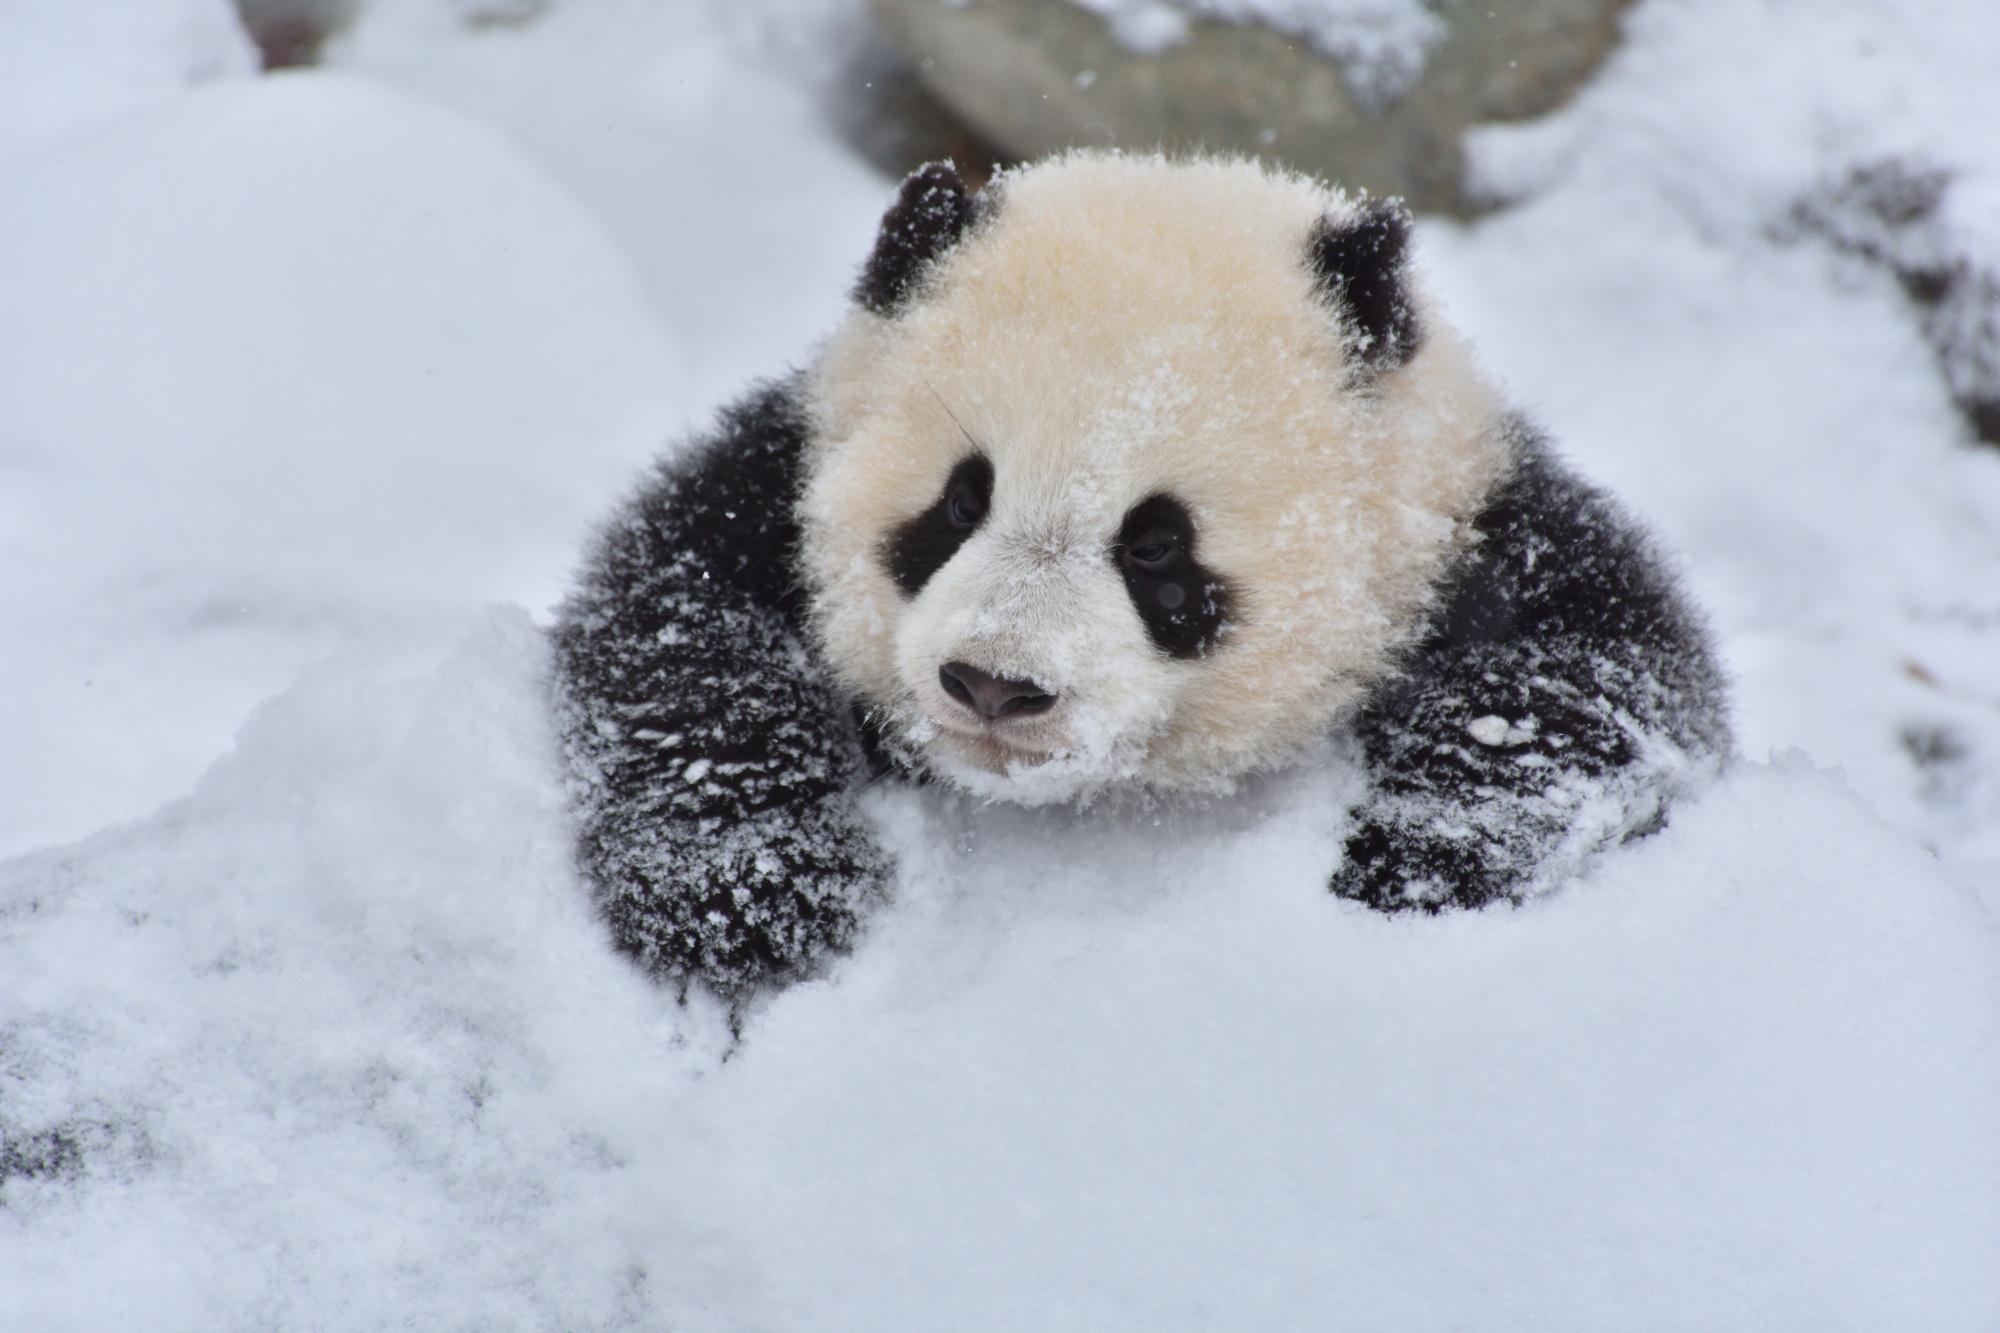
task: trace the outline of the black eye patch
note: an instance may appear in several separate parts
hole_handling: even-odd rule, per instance
[[[1196,556],[1194,524],[1186,509],[1170,495],[1158,494],[1145,499],[1127,513],[1112,555],[1122,574],[1135,607],[1155,644],[1173,657],[1185,659],[1202,655],[1217,644],[1228,617],[1230,598],[1226,584],[1201,565]]]
[[[955,465],[935,503],[895,529],[885,546],[884,559],[893,580],[905,594],[913,597],[983,523],[991,501],[994,479],[992,464],[983,454],[974,454]]]

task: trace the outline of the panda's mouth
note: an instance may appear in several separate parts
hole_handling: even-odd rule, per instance
[[[1049,762],[1053,756],[1051,751],[1024,749],[990,736],[972,737],[948,732],[943,739],[949,752],[948,757],[958,763],[982,772],[1003,776],[1025,769],[1037,768]]]
[[[1077,718],[1069,715],[1060,726],[1050,726],[1048,718],[985,720],[926,709],[920,749],[930,772],[976,797],[1030,806],[1090,800],[1129,771],[1120,761],[1131,758],[1131,748],[1110,740],[1098,747],[1080,741],[1074,730]]]
[[[1010,765],[1041,763],[1051,757],[1058,748],[1046,740],[1047,727],[1038,725],[1040,719],[1018,721],[1006,718],[988,721],[955,715],[951,710],[926,709],[926,714],[938,727],[942,737],[967,754],[991,759],[997,772]]]
[[[1047,711],[1029,716],[980,717],[943,694],[931,699],[925,691],[919,698],[919,712],[934,730],[929,745],[943,749],[950,758],[995,775],[1042,764],[1063,752],[1062,738]]]

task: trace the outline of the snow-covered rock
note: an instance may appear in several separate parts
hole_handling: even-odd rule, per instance
[[[1940,853],[1951,873],[2000,901],[2000,455],[1975,440],[1917,309],[1892,274],[1798,227],[1798,207],[1868,163],[1921,160],[1951,175],[1937,223],[1972,264],[2000,271],[2000,229],[1976,206],[2000,172],[2000,85],[1987,72],[2000,38],[1993,8],[1979,0],[1938,0],[1921,16],[1890,0],[1850,0],[1807,8],[1739,5],[1727,0],[1652,0],[1631,12],[1626,43],[1571,108],[1545,120],[1475,135],[1475,173],[1515,203],[1473,227],[1431,226],[1420,249],[1452,314],[1565,450],[1659,526],[1716,620],[1725,657],[1737,676],[1738,735],[1750,756],[1794,746],[1839,769],[1875,809]]]
[[[1859,166],[1799,204],[1795,222],[1801,232],[1821,235],[1845,251],[1886,267],[1920,311],[1924,332],[1938,358],[1953,397],[1975,431],[1989,444],[2000,445],[2000,240],[1963,225],[1967,221],[1986,222],[1993,203],[1966,205],[1967,188],[1950,171],[1917,162],[1891,160]]]
[[[1267,157],[1356,188],[1401,195],[1423,211],[1463,207],[1461,139],[1471,125],[1536,116],[1562,104],[1605,59],[1630,0],[1519,0],[1503,5],[1447,0],[872,0],[872,10],[933,94],[1010,155],[1028,159],[1071,147],[1229,151]]]

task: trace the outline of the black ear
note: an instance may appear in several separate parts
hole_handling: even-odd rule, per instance
[[[953,164],[934,161],[921,166],[904,179],[896,200],[882,218],[874,250],[865,265],[852,295],[859,304],[878,315],[893,317],[905,306],[917,288],[926,266],[956,243],[974,219],[975,206]]]
[[[1322,294],[1345,312],[1359,336],[1359,359],[1371,370],[1384,371],[1403,364],[1418,348],[1422,335],[1405,278],[1411,218],[1399,201],[1374,200],[1365,202],[1356,214],[1348,218],[1322,217],[1315,226],[1308,241],[1308,258]]]

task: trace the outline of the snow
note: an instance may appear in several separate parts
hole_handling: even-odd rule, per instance
[[[138,813],[183,790],[227,743],[246,707],[352,637],[497,595],[551,601],[590,522],[676,409],[684,359],[643,306],[629,265],[578,206],[487,127],[349,77],[297,75],[211,85],[150,112],[96,125],[12,156],[0,208],[0,545],[0,566],[33,574],[0,579],[0,614],[12,628],[0,668],[0,749],[34,776],[0,800],[0,849],[19,850]]]
[[[166,104],[191,87],[254,75],[258,56],[228,0],[0,0],[0,104],[0,157],[17,148],[148,107]]]
[[[725,1062],[719,1014],[676,1004],[608,951],[569,867],[540,633],[514,610],[329,664],[262,709],[191,795],[143,823],[13,862],[0,875],[8,1134],[67,1127],[85,1143],[80,1177],[13,1178],[0,1196],[0,1280],[25,1328],[425,1327],[1190,1328],[1561,1326],[1977,1328],[2000,1300],[1999,980],[1991,919],[1917,851],[1801,759],[1745,767],[1578,890],[1508,914],[1385,919],[1323,892],[1342,817],[1336,766],[1313,767],[1207,815],[1077,817],[883,789],[876,813],[906,859],[905,890],[833,975],[769,1001]]]
[[[434,0],[373,0],[354,30],[332,44],[334,62],[469,114],[499,129],[582,203],[637,267],[657,320],[678,335],[691,397],[684,418],[737,396],[747,381],[779,373],[837,321],[891,187],[835,139],[825,102],[845,75],[861,0],[775,0],[661,4],[654,0],[563,0],[532,24],[481,29],[469,38],[449,6]]]
[[[1339,63],[1354,94],[1364,105],[1379,106],[1392,102],[1418,79],[1429,51],[1446,35],[1446,25],[1423,0],[1070,0],[1106,20],[1119,43],[1141,54],[1160,54],[1188,40],[1190,20],[1263,27],[1303,39]],[[946,0],[961,5],[969,0]]]
[[[609,950],[572,871],[534,618],[557,591],[587,527],[646,455],[752,376],[780,370],[832,322],[888,191],[824,127],[838,65],[820,44],[858,9],[559,0],[541,20],[463,30],[448,3],[377,0],[323,71],[262,78],[222,4],[90,2],[6,9],[0,175],[0,848],[0,1090],[0,1328],[1341,1328],[1992,1328],[2000,1302],[2000,457],[1972,443],[1915,313],[1890,276],[1787,223],[1798,200],[1865,162],[1909,154],[1950,171],[1953,242],[1995,266],[1994,19],[1982,4],[1767,6],[1644,0],[1623,53],[1566,112],[1483,136],[1480,164],[1515,203],[1473,226],[1424,223],[1421,256],[1445,305],[1572,458],[1655,523],[1713,616],[1734,671],[1745,764],[1578,884],[1519,910],[1416,920],[1373,916],[1324,894],[1346,797],[1336,765],[1309,767],[1211,811],[1022,810],[880,788],[871,811],[905,864],[898,892],[842,966],[751,1011],[738,1042],[701,998],[682,1008]]]

